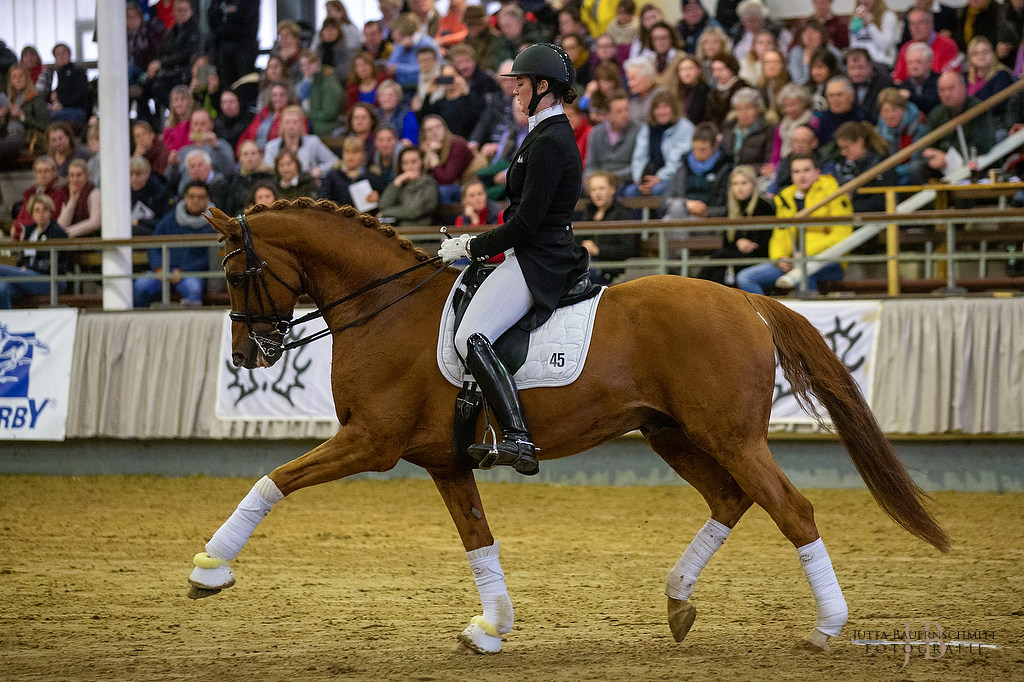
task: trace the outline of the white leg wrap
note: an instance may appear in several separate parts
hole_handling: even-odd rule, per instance
[[[666,583],[666,596],[685,601],[691,596],[696,582],[701,572],[713,555],[724,543],[732,529],[710,518],[705,525],[700,529],[669,574]]]
[[[817,619],[816,628],[821,632],[831,637],[837,637],[848,620],[848,609],[829,557],[822,540],[820,538],[797,549],[802,566],[810,585],[817,608]]]
[[[218,529],[206,546],[206,551],[210,556],[218,559],[233,560],[241,550],[256,527],[270,511],[274,505],[285,497],[269,477],[264,476],[254,486],[225,523]]]
[[[514,619],[513,607],[505,584],[504,575],[499,562],[499,544],[496,540],[491,546],[467,552],[467,557],[478,589],[483,609],[483,619],[494,626],[499,634],[505,634],[511,630]]]

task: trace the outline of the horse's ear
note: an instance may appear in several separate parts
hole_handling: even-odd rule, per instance
[[[218,208],[214,207],[210,207],[209,214],[205,216],[207,220],[215,230],[226,238],[237,237],[241,237],[241,231],[240,227],[236,221]]]

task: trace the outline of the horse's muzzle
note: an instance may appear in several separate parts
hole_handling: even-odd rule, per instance
[[[281,353],[273,354],[265,353],[258,343],[254,343],[243,350],[235,350],[232,354],[231,358],[234,366],[249,369],[265,368],[270,367],[276,363],[281,357]]]

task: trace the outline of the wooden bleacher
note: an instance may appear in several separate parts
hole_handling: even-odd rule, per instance
[[[958,252],[962,246],[980,247],[984,244],[986,248],[1024,244],[1024,223],[996,223],[995,229],[959,230],[955,233]],[[1024,291],[1024,276],[1008,275],[984,277],[956,277],[956,286],[969,292]],[[871,277],[818,283],[821,293],[847,293],[856,295],[883,294],[887,293],[887,281],[884,277],[878,278]],[[945,243],[945,235],[933,229],[918,229],[900,231],[900,252],[922,252],[926,244],[941,245]],[[902,293],[913,294],[929,293],[944,290],[948,284],[945,278],[932,277],[928,278],[900,278],[900,289]],[[943,254],[933,254],[932,258],[941,263]],[[884,233],[878,236],[878,242],[884,244]]]

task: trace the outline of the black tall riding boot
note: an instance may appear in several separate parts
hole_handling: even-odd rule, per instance
[[[484,395],[502,429],[502,440],[492,445],[476,444],[468,448],[469,455],[477,460],[483,470],[499,465],[508,465],[525,475],[536,475],[539,471],[534,446],[523,415],[523,409],[513,377],[495,352],[485,336],[477,333],[469,337],[466,364]]]

